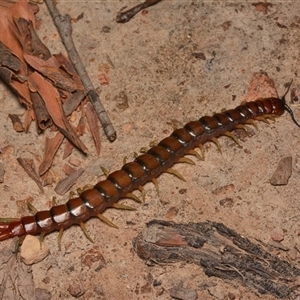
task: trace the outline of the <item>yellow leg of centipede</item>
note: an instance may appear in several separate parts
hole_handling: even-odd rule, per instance
[[[192,149],[186,154],[188,154],[192,155],[198,158],[199,160],[203,161],[204,159],[204,157],[199,154],[196,150]]]
[[[135,211],[136,209],[136,208],[129,206],[117,203],[115,203],[111,206],[116,209],[128,210]]]
[[[64,230],[65,229],[61,228],[60,229],[57,239],[58,243],[59,251],[61,251],[61,242]]]
[[[97,216],[100,220],[111,227],[118,229],[118,226],[116,225],[108,219],[102,214],[99,213]]]
[[[136,195],[132,193],[128,193],[124,196],[127,196],[125,197],[133,200],[139,203],[143,203],[143,201],[136,196]]]
[[[223,134],[233,139],[238,146],[241,146],[239,141],[235,134],[232,134],[234,133],[227,131],[229,132],[226,132]]]
[[[172,168],[167,169],[165,172],[173,175],[174,175],[183,181],[186,182],[186,181],[182,175],[176,170]]]
[[[81,228],[88,240],[90,240],[93,244],[94,242],[88,232],[84,223],[82,222],[79,223],[79,224]]]
[[[251,125],[253,125],[257,131],[258,129],[256,122],[252,119],[250,119],[248,120],[244,123]]]
[[[182,157],[176,162],[181,163],[187,163],[192,165],[196,165],[194,161],[187,157]]]
[[[221,155],[222,153],[222,151],[221,146],[217,138],[213,137],[209,139],[211,140],[211,141],[215,143],[220,153]]]
[[[152,182],[155,186],[158,197],[159,195],[159,187],[158,182],[156,178],[154,178],[151,180]]]
[[[257,116],[255,119],[259,121],[261,121],[267,124],[271,124],[270,123],[267,118],[266,116]]]

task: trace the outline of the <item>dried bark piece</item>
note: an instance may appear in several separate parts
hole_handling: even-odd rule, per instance
[[[64,138],[64,136],[59,132],[58,131],[54,138],[50,139],[51,138],[46,138],[46,142],[43,160],[39,167],[39,174],[42,175],[51,167],[54,157]]]
[[[18,115],[14,114],[9,114],[9,118],[10,118],[13,124],[13,128],[14,128],[16,132],[23,132],[25,131],[22,123]]]
[[[278,166],[274,173],[269,181],[272,185],[276,186],[281,185],[286,185],[292,173],[292,157],[284,157],[286,158],[282,158],[278,164]]]
[[[63,179],[59,182],[58,183],[55,188],[55,192],[60,195],[62,195],[66,193],[75,183],[78,178],[83,174],[84,170],[81,168],[79,169],[67,177]]]
[[[244,285],[251,287],[263,294],[267,293],[276,297],[285,298],[290,297],[293,299],[297,293],[296,289],[299,288],[299,283],[300,269],[272,254],[265,250],[264,246],[257,241],[253,242],[237,233],[237,232],[220,223],[208,221],[200,223],[178,224],[177,223],[154,220],[147,224],[147,228],[136,237],[133,241],[134,248],[140,258],[144,259],[153,263],[166,263],[183,262],[196,264],[204,268],[205,272],[208,276],[216,276],[230,281],[234,280],[240,282]]]
[[[87,96],[88,92],[89,91],[85,90],[83,91],[78,91],[72,94],[70,98],[63,104],[63,110],[66,116],[68,116],[76,109],[83,99]]]
[[[31,98],[33,105],[37,122],[39,128],[44,131],[44,130],[52,125],[52,120],[47,110],[44,102],[39,93],[35,92],[30,92]]]
[[[42,193],[44,193],[43,185],[39,176],[36,172],[33,164],[33,160],[32,159],[24,158],[19,158],[21,157],[17,158],[18,163],[19,163],[29,176],[30,177],[34,180]]]
[[[51,54],[49,50],[41,41],[35,31],[32,20],[26,19],[20,16],[16,21],[15,19],[15,25],[16,25],[21,36],[22,37],[18,39],[22,45],[23,52],[25,57],[26,53],[31,54],[37,57],[39,57],[45,60],[50,58]],[[35,19],[34,16],[33,19]]]
[[[93,108],[92,104],[89,101],[86,106],[86,116],[90,129],[91,132],[95,143],[97,155],[99,156],[100,154],[101,145],[100,132],[98,124],[98,119]]]
[[[37,263],[41,261],[46,257],[47,257],[50,252],[49,247],[46,246],[43,242],[41,243],[39,239],[31,235],[26,235],[21,247],[20,256],[23,262],[27,265],[31,265]]]
[[[80,90],[84,89],[81,82],[75,82],[72,75],[65,71],[61,66],[56,60],[55,57],[51,57],[46,61],[32,55],[24,54],[24,58],[29,65],[47,78],[50,79],[54,86],[58,87],[62,89],[71,93]]]
[[[53,85],[36,72],[34,72],[27,78],[32,85],[38,92],[44,101],[47,109],[52,119],[55,124],[59,129],[75,146],[83,152],[87,154],[87,148],[78,137],[66,118],[64,114],[61,106],[59,94],[56,88],[53,87]]]

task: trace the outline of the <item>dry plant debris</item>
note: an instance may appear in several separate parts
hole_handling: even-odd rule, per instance
[[[0,26],[2,33],[0,37],[0,80],[6,83],[17,96],[26,109],[23,125],[18,115],[9,115],[14,127],[17,132],[27,132],[32,122],[36,122],[38,133],[43,132],[47,129],[57,133],[51,138],[46,138],[43,158],[38,168],[38,174],[32,175],[32,171],[22,159],[17,160],[32,178],[34,178],[42,192],[42,180],[38,177],[44,175],[50,168],[56,153],[65,138],[69,141],[65,144],[64,159],[70,154],[74,146],[84,153],[88,152],[87,148],[80,138],[86,128],[84,115],[89,119],[89,127],[95,142],[97,154],[100,155],[100,144],[99,127],[96,113],[91,105],[87,106],[87,111],[81,103],[86,104],[86,95],[90,92],[85,89],[71,62],[62,54],[52,55],[49,50],[40,40],[36,32],[37,24],[35,16],[39,9],[38,5],[22,1],[12,2],[0,0],[0,11],[1,15]],[[76,109],[79,110],[78,116],[82,116],[77,127],[72,124],[68,118]]]

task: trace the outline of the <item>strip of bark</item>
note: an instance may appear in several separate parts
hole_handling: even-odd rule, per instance
[[[44,130],[52,125],[52,120],[47,110],[44,102],[39,93],[35,92],[30,92],[31,98],[33,105],[37,122],[39,128],[44,131]]]
[[[9,114],[9,118],[10,118],[13,124],[13,128],[14,128],[16,132],[24,132],[24,128],[22,123],[18,115],[14,114]]]
[[[67,51],[70,59],[80,77],[83,84],[86,89],[90,91],[88,94],[89,99],[93,105],[99,119],[106,135],[111,142],[116,139],[116,132],[103,106],[100,101],[98,94],[97,94],[80,58],[72,38],[72,34],[71,17],[68,15],[62,16],[57,9],[56,6],[52,0],[44,0],[47,6],[51,16],[59,33]]]
[[[244,285],[254,288],[263,294],[270,294],[280,298],[295,297],[297,288],[299,288],[300,284],[299,278],[300,274],[300,269],[296,267],[265,250],[263,245],[257,242],[252,242],[231,229],[220,223],[208,221],[201,223],[177,224],[176,223],[154,220],[147,224],[147,228],[133,240],[134,247],[139,257],[153,263],[170,263],[179,262],[194,263],[201,266],[205,271],[208,276],[215,276],[230,281],[234,280],[240,282]]]

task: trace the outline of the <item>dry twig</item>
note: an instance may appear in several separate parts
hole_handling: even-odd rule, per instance
[[[95,110],[102,125],[106,135],[110,141],[114,141],[116,138],[116,132],[105,110],[101,103],[98,95],[86,71],[78,53],[75,47],[72,37],[72,33],[71,18],[68,14],[64,16],[61,15],[52,0],[45,0],[46,4],[57,29],[61,37],[63,43],[68,53],[69,57],[75,68],[80,77],[85,89],[89,90],[88,96],[90,101],[93,105]]]
[[[146,1],[124,12],[121,12],[117,14],[116,21],[119,23],[125,23],[127,22],[139,12],[144,9],[148,8],[148,7],[153,5],[163,0],[146,0]]]

